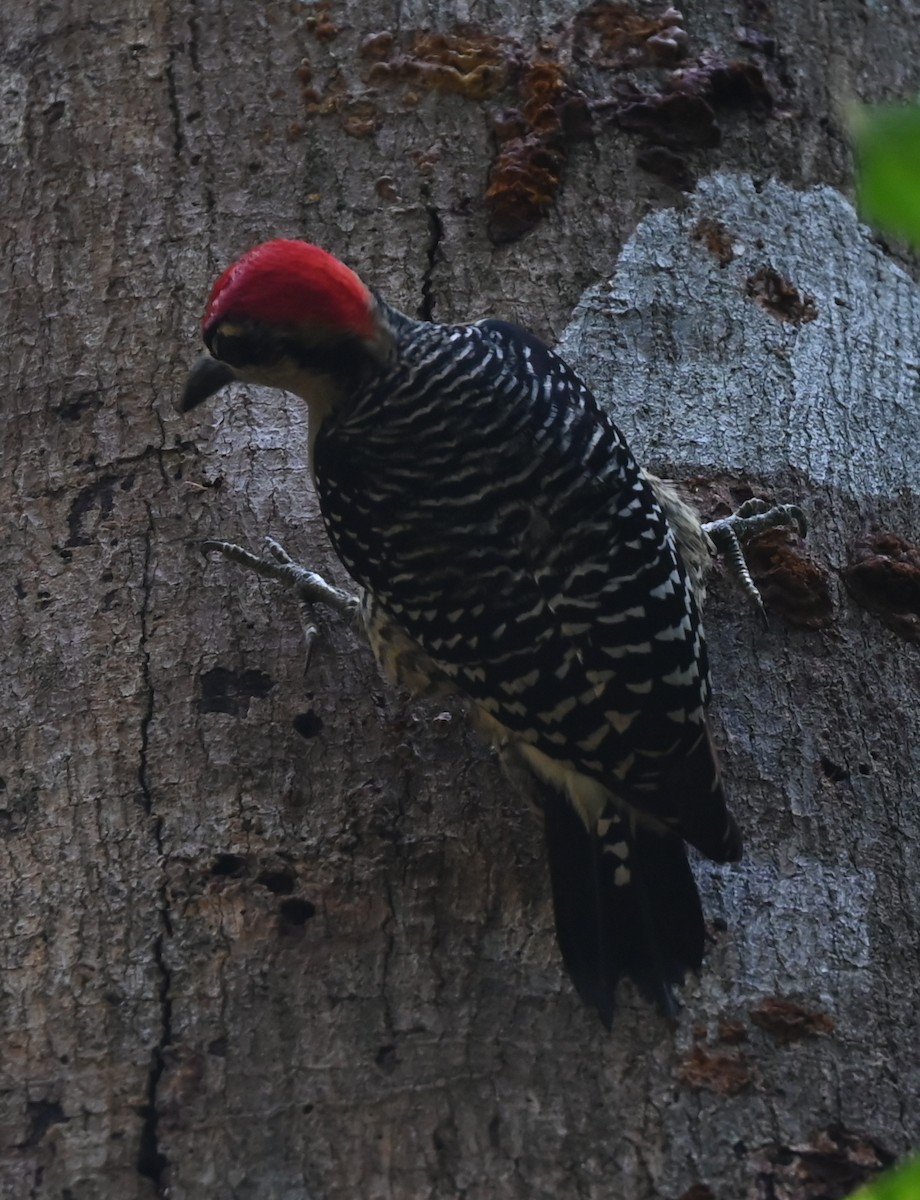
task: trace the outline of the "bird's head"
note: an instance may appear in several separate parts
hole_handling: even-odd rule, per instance
[[[391,343],[373,294],[349,268],[315,244],[276,238],[252,248],[221,274],[211,291],[200,329],[207,351],[194,364],[178,405],[183,412],[194,408],[231,381],[239,380],[294,391],[309,400],[328,395],[333,382],[343,387],[359,373],[385,361]]]

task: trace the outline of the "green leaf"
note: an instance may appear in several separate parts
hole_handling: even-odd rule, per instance
[[[876,1180],[851,1195],[850,1200],[916,1200],[920,1195],[920,1158],[917,1158],[881,1176]]]
[[[920,248],[920,104],[855,106],[850,113],[850,127],[857,158],[857,191],[859,207],[863,218],[880,229],[906,237],[915,247]]]

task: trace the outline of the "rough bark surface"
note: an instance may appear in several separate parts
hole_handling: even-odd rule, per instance
[[[811,1200],[840,1196],[883,1163],[920,1144],[917,635],[920,299],[914,281],[860,227],[840,194],[851,169],[838,115],[845,99],[915,94],[920,84],[920,29],[907,6],[706,1],[687,14],[688,68],[744,60],[755,70],[714,109],[722,144],[694,143],[683,125],[653,162],[690,191],[636,166],[643,138],[608,119],[629,83],[658,95],[672,63],[599,62],[575,4],[315,5],[188,2],[100,7],[77,0],[3,9],[0,89],[6,380],[0,425],[0,657],[0,876],[0,1199],[298,1200],[621,1197],[631,1200]],[[266,533],[339,582],[310,491],[300,407],[244,388],[189,421],[171,407],[196,348],[195,324],[213,274],[244,247],[273,234],[308,236],[342,256],[397,304],[441,320],[499,314],[562,340],[652,467],[688,480],[709,510],[753,490],[806,506],[816,573],[782,543],[764,576],[775,614],[766,634],[718,576],[707,615],[716,687],[716,728],[750,853],[738,869],[699,869],[713,945],[673,1029],[627,989],[611,1036],[577,1002],[557,960],[540,832],[462,720],[390,694],[349,632],[331,622],[306,674],[295,601],[197,548],[205,537],[228,536],[257,547]],[[524,103],[517,81],[539,57],[600,103],[588,136],[565,143],[563,186],[531,233],[498,248],[489,241],[485,202],[496,112]],[[411,63],[414,34],[468,25],[466,38],[496,39],[504,85],[438,84]],[[775,101],[758,105],[757,73]]]

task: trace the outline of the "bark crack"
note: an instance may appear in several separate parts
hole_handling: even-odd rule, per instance
[[[435,304],[433,278],[435,269],[440,253],[440,249],[444,234],[443,224],[438,209],[431,200],[430,194],[426,189],[423,193],[427,218],[428,236],[426,251],[427,262],[422,281],[419,317],[425,321],[433,321]]]
[[[153,816],[152,794],[149,779],[148,749],[149,745],[149,727],[152,720],[154,708],[154,695],[150,670],[149,633],[149,613],[151,596],[154,529],[154,520],[151,508],[147,505],[147,527],[145,535],[142,577],[141,604],[139,614],[141,670],[142,687],[145,700],[140,722],[140,753],[138,769],[138,781],[143,809],[148,816]],[[154,823],[154,836],[158,855],[162,856],[162,845],[160,823],[158,818]]]
[[[388,876],[385,880],[385,894],[389,913],[384,924],[385,937],[386,939],[382,963],[381,996],[383,1004],[383,1022],[389,1037],[395,1039],[395,1026],[389,991],[389,976],[391,963],[395,948],[395,935],[392,929],[396,927],[398,922],[392,885]]]
[[[200,72],[199,49],[199,22],[197,12],[197,4],[193,1],[190,6],[191,12],[188,18],[188,27],[189,33],[188,48],[191,65],[196,75]]]
[[[170,990],[171,974],[164,957],[164,940],[172,933],[167,911],[161,907],[160,914],[164,929],[155,940],[153,954],[158,977],[157,996],[160,1008],[160,1036],[153,1049],[147,1082],[146,1104],[141,1108],[142,1124],[137,1163],[138,1174],[153,1181],[158,1196],[165,1197],[170,1193],[164,1179],[169,1163],[159,1144],[159,1113],[157,1105],[159,1084],[165,1068],[165,1051],[171,1040],[171,1022],[172,1010]]]
[[[149,615],[152,586],[154,531],[154,516],[148,504],[148,520],[144,549],[142,598],[139,616],[140,628],[141,676],[145,702],[141,716],[138,776],[142,807],[149,819],[159,875],[157,890],[157,909],[160,928],[153,945],[153,957],[156,979],[156,994],[159,1007],[159,1036],[152,1050],[146,1088],[146,1102],[139,1111],[142,1121],[137,1161],[138,1174],[153,1181],[158,1196],[167,1196],[165,1174],[169,1164],[160,1147],[157,1103],[159,1084],[165,1068],[166,1050],[172,1039],[171,975],[164,951],[165,942],[172,934],[164,857],[162,818],[155,813],[149,775],[149,730],[154,712],[154,690],[151,676],[149,642]]]
[[[175,51],[171,51],[168,58],[164,74],[167,87],[168,102],[173,128],[173,153],[176,160],[180,159],[184,148],[185,140],[182,128],[182,123],[175,77]]]

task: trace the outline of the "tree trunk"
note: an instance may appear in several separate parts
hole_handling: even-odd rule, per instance
[[[920,292],[912,278],[858,222],[842,193],[851,171],[839,113],[848,96],[914,95],[920,83],[920,28],[907,7],[705,0],[682,23],[651,8],[502,5],[368,10],[358,3],[93,6],[74,1],[4,11],[0,135],[6,185],[4,248],[8,373],[1,418],[3,690],[0,694],[0,857],[5,887],[0,984],[0,1199],[288,1200],[561,1198],[814,1200],[837,1197],[920,1142],[920,907],[917,792],[920,576],[918,525]],[[715,687],[714,724],[748,854],[737,868],[697,867],[712,936],[703,975],[686,986],[673,1028],[626,986],[611,1035],[577,1001],[556,952],[541,831],[461,717],[390,692],[353,634],[330,619],[306,671],[300,613],[292,597],[199,549],[205,537],[228,537],[257,549],[266,534],[339,583],[308,478],[303,411],[292,399],[241,387],[200,417],[175,414],[207,289],[218,270],[249,245],[272,235],[305,236],[341,256],[395,305],[442,321],[497,314],[560,341],[651,469],[686,480],[709,516],[753,493],[803,504],[811,525],[806,548],[779,536],[753,553],[772,618],[765,633],[728,580],[716,573],[706,614]],[[461,40],[422,38],[426,20]]]

